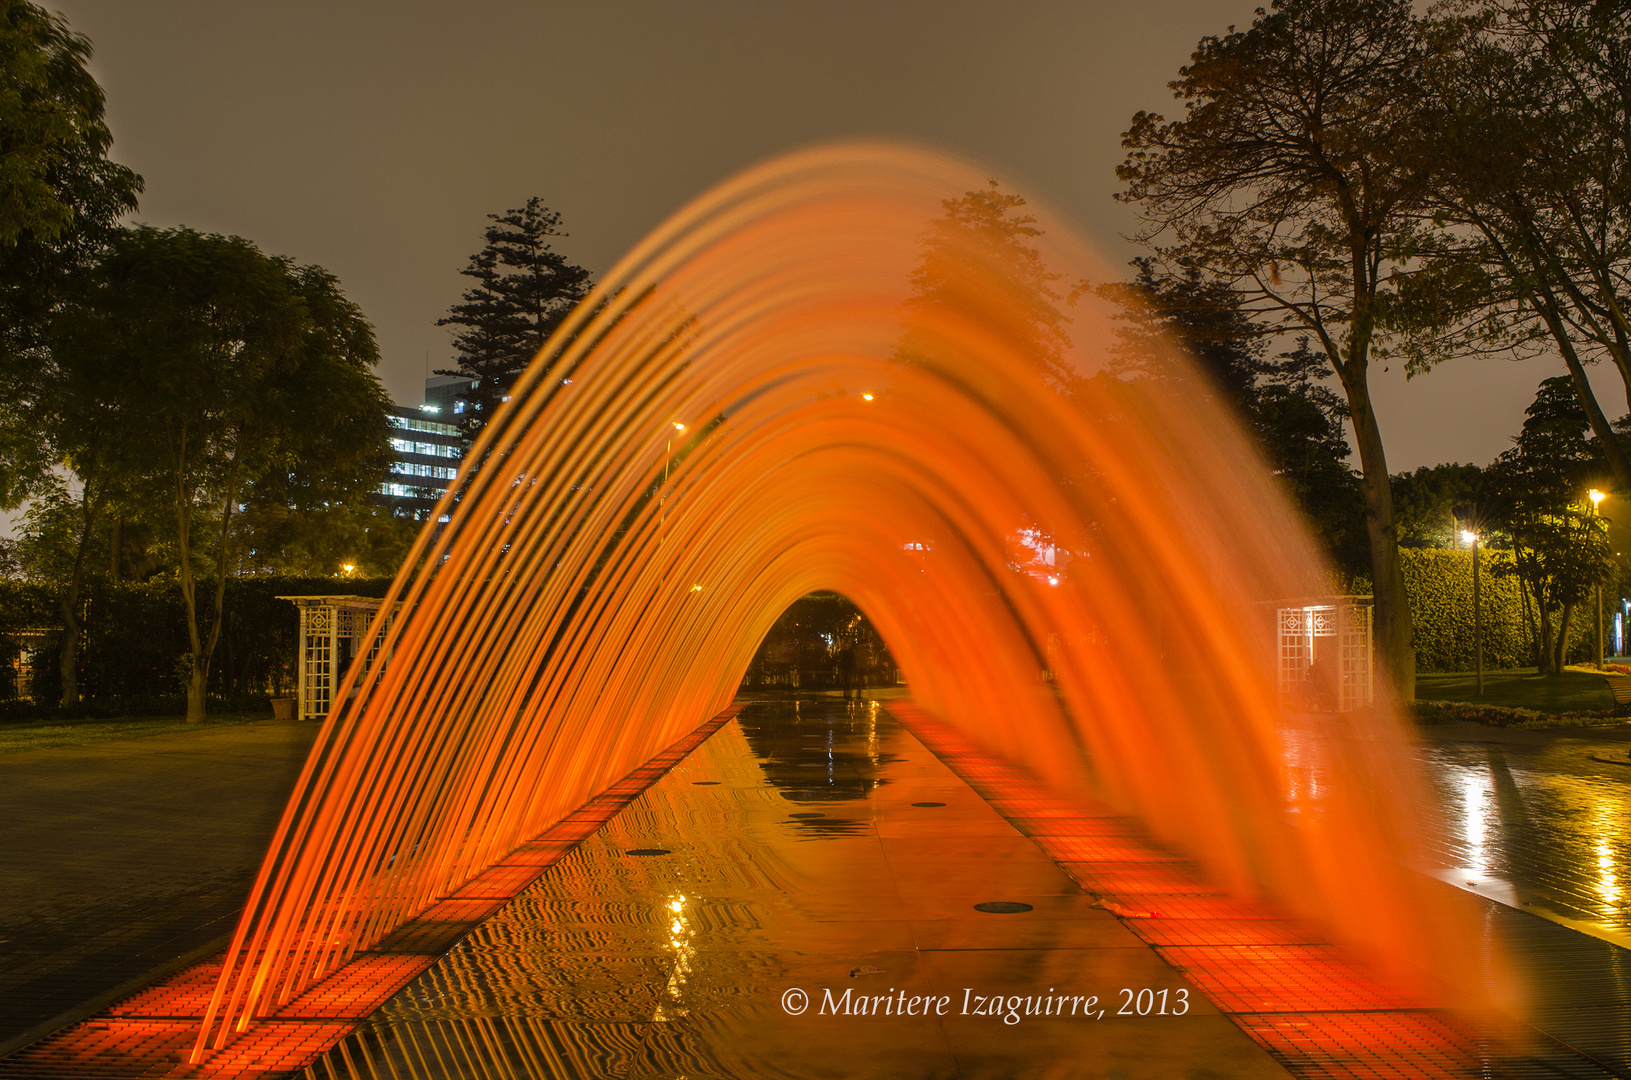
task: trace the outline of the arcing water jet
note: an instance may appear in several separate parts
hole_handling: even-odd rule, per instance
[[[793,598],[823,588],[851,596],[885,636],[921,707],[1063,793],[1089,793],[1142,818],[1160,839],[1196,857],[1224,884],[1319,919],[1401,981],[1470,961],[1475,943],[1405,866],[1428,821],[1398,713],[1384,700],[1369,714],[1289,717],[1276,702],[1270,601],[1324,592],[1325,568],[1256,453],[1185,359],[1165,351],[1129,368],[1111,364],[1112,313],[1062,296],[1075,281],[1109,277],[1056,222],[1035,222],[969,167],[925,152],[868,144],[811,149],[753,169],[697,200],[627,256],[541,353],[477,442],[444,506],[448,527],[423,534],[390,595],[403,614],[376,627],[383,663],[349,674],[283,819],[212,997],[198,1048],[219,1045],[542,830],[728,703],[761,637]]]

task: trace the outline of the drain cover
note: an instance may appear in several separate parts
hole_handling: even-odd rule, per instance
[[[666,855],[671,853],[670,849],[654,848],[639,848],[626,850],[626,854],[633,856],[657,856]]]
[[[802,813],[794,813],[787,815],[791,818],[800,819],[806,819],[823,818],[827,815],[823,813],[813,812],[806,812]]]
[[[924,802],[917,802],[910,805],[915,807],[941,807],[947,805],[943,802],[939,802],[928,801]]]
[[[717,785],[721,782],[715,781],[708,781],[694,781],[693,784],[697,786],[710,786]]]
[[[1033,910],[1032,905],[1016,902],[995,901],[981,903],[974,905],[975,910],[987,913],[1019,913]]]

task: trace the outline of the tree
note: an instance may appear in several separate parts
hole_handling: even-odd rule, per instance
[[[439,369],[437,374],[466,376],[476,384],[461,395],[468,406],[461,425],[471,437],[487,422],[519,376],[575,305],[588,296],[592,283],[590,273],[554,251],[548,239],[568,235],[560,231],[561,215],[544,206],[535,196],[520,208],[487,216],[495,223],[484,231],[486,245],[461,273],[477,282],[437,325],[459,327],[453,339],[459,355],[457,369]]]
[[[191,647],[186,659],[189,720],[202,718],[211,660],[222,631],[225,583],[232,561],[232,535],[241,507],[294,494],[309,501],[334,501],[364,493],[381,483],[389,456],[386,394],[371,370],[379,358],[370,326],[327,271],[264,255],[242,238],[140,227],[115,238],[87,290],[58,318],[53,350],[68,400],[94,403],[112,422],[100,450],[117,455],[127,476],[169,517]],[[213,588],[200,597],[200,578]]]
[[[69,29],[62,19],[25,0],[0,0],[0,508],[15,508],[41,488],[47,470],[56,462],[50,440],[40,438],[45,426],[40,391],[33,378],[39,366],[43,334],[64,285],[86,267],[117,227],[120,216],[134,209],[143,181],[131,170],[106,159],[113,138],[104,120],[104,93],[84,67],[92,52],[89,41]]]
[[[41,511],[59,525],[70,502],[52,468],[64,467],[78,474],[78,491],[71,508],[78,514],[76,556],[47,576],[60,589],[59,604],[65,626],[59,644],[64,706],[77,703],[78,596],[85,570],[87,545],[107,500],[93,457],[62,423],[45,334],[65,289],[86,269],[126,212],[134,209],[143,182],[133,171],[106,158],[112,139],[104,120],[104,94],[84,66],[91,54],[90,42],[70,30],[62,19],[25,0],[0,0],[0,508],[12,509],[35,497],[47,501]]]
[[[413,523],[394,517],[387,508],[371,503],[336,504],[305,509],[262,499],[245,507],[234,546],[233,569],[237,575],[272,573],[312,577],[337,575],[388,578],[396,573],[411,546],[417,529]]]
[[[1114,348],[1114,369],[1159,376],[1156,341],[1164,339],[1180,345],[1202,368],[1226,405],[1254,435],[1268,465],[1297,503],[1334,562],[1350,574],[1362,569],[1364,547],[1363,502],[1356,477],[1345,461],[1351,452],[1343,434],[1346,404],[1322,382],[1329,370],[1323,357],[1310,350],[1304,337],[1294,350],[1267,358],[1268,338],[1243,307],[1241,295],[1225,283],[1204,277],[1196,267],[1177,274],[1160,274],[1148,257],[1131,261],[1138,273],[1132,282],[1094,286],[1093,293],[1117,306],[1118,340]]]
[[[994,179],[985,187],[942,202],[943,216],[930,222],[922,238],[920,259],[908,279],[913,291],[906,302],[907,311],[932,312],[938,309],[965,313],[988,326],[1001,326],[1021,342],[1022,346],[1055,385],[1067,389],[1080,375],[1065,362],[1071,343],[1066,330],[1069,320],[1059,305],[1068,298],[1056,288],[1062,275],[1049,269],[1030,241],[1042,235],[1033,215],[1025,213],[1026,199],[1003,191]],[[926,354],[918,333],[910,328],[897,348],[897,359],[904,363],[921,363]]]
[[[1420,368],[1443,357],[1485,347],[1524,349],[1546,342],[1559,351],[1618,488],[1631,487],[1631,466],[1615,440],[1583,366],[1605,355],[1617,365],[1631,403],[1631,323],[1627,319],[1627,273],[1631,266],[1631,12],[1623,4],[1553,0],[1458,0],[1428,27],[1431,47],[1421,107],[1422,127],[1436,135],[1415,166],[1427,184],[1436,231],[1422,244],[1423,268],[1405,279],[1398,313],[1402,324],[1415,332],[1411,365]]]
[[[64,624],[59,640],[60,706],[70,707],[78,703],[78,646],[81,633],[80,598],[87,562],[98,537],[95,531],[100,501],[91,487],[82,486],[76,494],[58,476],[48,473],[48,483],[30,504],[24,520],[19,553],[20,569],[27,578],[48,586],[56,593],[58,612]]]
[[[1475,465],[1450,463],[1416,469],[1412,472],[1396,474],[1391,478],[1400,546],[1415,548],[1439,548],[1456,545],[1458,530],[1470,527],[1463,522],[1464,510],[1470,508],[1475,511],[1483,501],[1484,471]]]
[[[1380,653],[1402,698],[1414,695],[1414,659],[1410,613],[1396,545],[1394,515],[1382,436],[1367,387],[1370,364],[1387,356],[1380,339],[1390,268],[1407,256],[1413,214],[1422,199],[1422,178],[1407,166],[1410,142],[1421,135],[1412,104],[1419,96],[1420,48],[1409,0],[1276,0],[1270,12],[1260,11],[1250,30],[1204,38],[1172,87],[1186,114],[1176,122],[1146,111],[1136,114],[1123,142],[1129,153],[1117,174],[1128,186],[1117,198],[1137,204],[1148,226],[1140,238],[1155,248],[1157,273],[1182,275],[1193,267],[1239,291],[1244,308],[1268,329],[1305,334],[1342,384],[1359,454]]]
[[[64,20],[25,0],[0,0],[0,148],[0,248],[15,248],[27,242],[50,246],[103,226],[134,207],[142,182],[134,172],[105,159],[112,140],[103,116],[105,96],[84,66],[92,52],[89,40],[69,30]]]
[[[1590,425],[1568,376],[1544,380],[1512,449],[1502,454],[1486,472],[1487,489],[1496,520],[1512,540],[1516,572],[1535,608],[1536,663],[1542,673],[1560,673],[1566,660],[1565,652],[1576,605],[1612,573],[1606,520],[1596,515],[1585,495],[1605,472],[1602,455],[1586,436]]]

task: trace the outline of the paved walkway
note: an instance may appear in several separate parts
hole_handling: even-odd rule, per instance
[[[669,1080],[673,1078],[935,1080],[1013,1077],[1288,1080],[1284,1068],[921,743],[873,704],[802,700],[799,717],[760,707],[743,712],[385,1006],[308,1074],[331,1080],[371,1077]],[[978,911],[981,904],[1016,905],[1016,910]]]
[[[0,889],[0,1054],[42,1033],[41,1026],[168,966],[229,934],[318,726],[268,721],[0,756],[0,867],[4,867],[4,887]]]
[[[786,738],[744,728],[757,778],[700,754],[686,764],[685,788],[707,800],[671,811],[694,826],[682,842],[660,831],[677,818],[637,814],[584,849],[589,864],[556,883],[568,893],[538,899],[544,923],[496,923],[472,942],[483,955],[429,999],[407,990],[379,1019],[386,1029],[429,1022],[443,1030],[461,1025],[465,1006],[525,992],[523,1043],[564,1062],[590,1057],[674,1068],[726,1065],[748,1028],[785,1062],[808,1052],[808,1032],[764,997],[783,975],[845,988],[910,973],[914,984],[988,971],[1013,973],[1023,982],[1079,979],[1079,967],[1055,972],[1047,956],[1121,958],[1105,970],[1173,980],[1171,969],[1122,968],[1143,946],[1070,887],[1038,884],[1049,871],[983,803],[963,805],[966,789],[915,742],[898,744],[889,727],[858,723],[836,744],[826,723]],[[316,727],[266,722],[0,757],[0,807],[8,826],[0,837],[0,1045],[204,947],[228,932]],[[1534,1024],[1616,1075],[1631,1075],[1631,954],[1610,942],[1631,939],[1631,838],[1631,730],[1532,732],[1449,725],[1427,731],[1422,751],[1453,827],[1440,853],[1447,882],[1507,902],[1485,906],[1488,924],[1535,977]],[[1045,1031],[1031,1021],[1012,1028],[949,1027],[929,1045],[913,1035],[911,1067],[885,1069],[903,1029],[840,1029],[856,1038],[834,1072],[873,1053],[869,1074],[945,1075],[982,1060],[996,1076]],[[1275,1075],[1278,1066],[1201,1017],[1184,1026],[1141,1024],[1095,1036],[1107,1053],[1180,1070],[1225,1057],[1220,1075]],[[1080,942],[991,939],[1022,924],[963,911],[974,892],[1048,898],[1047,932],[1085,934]],[[876,910],[791,912],[755,909],[837,872],[861,882],[853,895]],[[801,926],[801,921],[849,927],[836,953],[814,940],[779,958],[754,946],[764,928]],[[659,890],[662,905],[684,900],[705,884],[710,894],[740,893],[670,920],[661,912],[608,900],[607,889]],[[777,888],[765,890],[765,866],[738,850],[744,837],[775,837]],[[712,1032],[658,1020],[673,992],[684,1015],[699,1005],[720,1019]],[[627,857],[624,848],[662,844],[685,858]],[[629,968],[607,980],[585,979],[606,955]],[[1576,1060],[1548,1062],[1547,1075],[1589,1075]],[[551,995],[581,1011],[567,1016],[535,1011]],[[729,850],[687,852],[701,832]],[[863,825],[850,812],[858,798],[876,809]],[[730,964],[710,961],[711,945],[722,945]],[[711,766],[722,783],[698,781]]]
[[[1420,749],[1448,828],[1436,853],[1443,878],[1451,884],[1625,947],[1631,947],[1631,727],[1516,730],[1461,722],[1424,728]]]
[[[1504,944],[1528,984],[1532,1024],[1622,1076],[1631,1075],[1631,895],[1631,727],[1507,730],[1463,722],[1424,728],[1420,750],[1447,826],[1436,854],[1441,878],[1458,889],[1479,895],[1484,923]]]

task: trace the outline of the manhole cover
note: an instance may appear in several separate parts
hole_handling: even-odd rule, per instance
[[[717,785],[721,782],[715,781],[694,781],[693,784],[697,786],[712,786]]]
[[[910,805],[916,807],[942,807],[947,805],[943,802],[925,801],[927,802],[916,802]]]
[[[666,855],[671,853],[671,849],[653,848],[628,849],[625,854],[633,856],[659,856]]]
[[[823,818],[827,815],[817,812],[803,812],[801,813],[792,813],[788,815],[790,818],[801,819],[808,819]]]
[[[987,913],[1019,913],[1033,910],[1032,905],[1017,902],[993,901],[974,905],[975,910]]]

